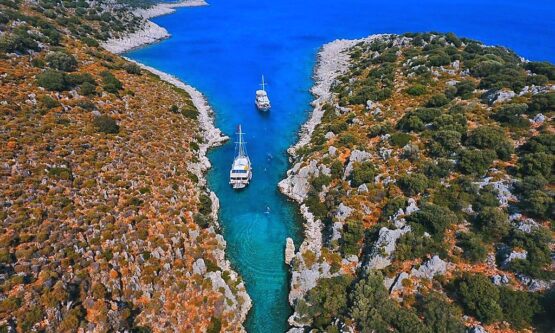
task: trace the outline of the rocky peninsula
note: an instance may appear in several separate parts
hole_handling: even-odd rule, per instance
[[[145,45],[154,43],[163,39],[171,37],[169,32],[164,28],[149,20],[150,19],[156,17],[170,14],[175,12],[176,8],[204,6],[209,5],[203,0],[184,0],[174,3],[160,3],[147,8],[137,8],[132,10],[130,14],[141,18],[141,22],[138,28],[134,31],[120,37],[110,39],[102,43],[101,46],[112,53],[120,54]]]
[[[319,53],[315,74],[313,112],[301,130],[299,142],[289,149],[293,166],[279,185],[280,191],[299,203],[304,219],[305,239],[296,253],[291,241],[287,239],[286,262],[290,264],[292,276],[289,300],[295,311],[289,319],[292,332],[302,332],[310,328],[341,331],[388,330],[413,332],[430,330],[499,332],[516,331],[542,321],[541,298],[548,299],[554,279],[549,253],[553,244],[548,215],[554,199],[545,185],[553,167],[553,127],[549,122],[555,111],[555,68],[552,64],[528,62],[503,47],[490,47],[452,34],[428,34],[376,35],[357,40],[340,40],[324,45]],[[529,306],[523,318],[520,314],[521,307],[508,304],[517,298]],[[476,310],[484,299],[494,299],[490,309],[481,313]],[[543,169],[529,166],[532,158],[542,160]],[[532,180],[536,176],[541,185],[526,189]],[[531,204],[540,195],[548,204]],[[530,250],[542,255],[533,258],[527,255]],[[437,320],[434,314],[439,308],[443,319]],[[490,294],[479,294],[482,287],[490,290]]]

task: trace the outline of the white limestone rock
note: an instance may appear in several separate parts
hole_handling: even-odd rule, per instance
[[[193,274],[202,275],[204,275],[206,272],[206,266],[204,261],[201,257],[194,262],[192,267],[193,269]]]
[[[293,240],[289,237],[288,236],[286,240],[285,253],[285,263],[289,265],[294,257],[295,255],[295,246]]]
[[[378,239],[375,243],[373,247],[369,256],[369,259],[366,265],[366,270],[378,269],[382,269],[390,265],[391,261],[390,256],[395,250],[397,240],[403,235],[411,231],[411,226],[405,226],[402,228],[393,230],[383,227],[380,229]]]
[[[447,270],[447,263],[436,255],[429,259],[417,269],[411,269],[411,275],[420,278],[429,279],[433,279],[434,276],[439,275],[443,275]]]

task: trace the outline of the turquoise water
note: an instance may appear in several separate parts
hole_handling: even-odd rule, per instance
[[[248,332],[284,332],[287,328],[287,318],[291,311],[287,303],[288,273],[283,261],[285,238],[291,236],[299,244],[301,240],[301,228],[296,207],[277,191],[276,185],[288,168],[286,149],[297,140],[296,134],[309,112],[311,76],[317,50],[323,43],[339,38],[358,38],[374,33],[401,33],[409,31],[453,31],[459,35],[481,40],[487,43],[508,46],[527,58],[538,60],[555,60],[555,4],[551,1],[459,1],[443,1],[297,0],[275,1],[251,0],[209,0],[209,7],[179,9],[175,14],[157,18],[153,20],[168,29],[173,37],[160,43],[131,52],[127,56],[177,76],[205,93],[216,112],[216,125],[229,135],[233,135],[237,124],[241,123],[246,134],[247,146],[254,168],[252,184],[242,192],[233,192],[227,183],[234,150],[231,143],[210,152],[209,157],[214,165],[208,176],[210,186],[221,199],[220,217],[224,236],[228,244],[228,257],[244,279],[254,304],[246,324]],[[273,108],[267,115],[254,110],[253,99],[261,74],[265,74]]]

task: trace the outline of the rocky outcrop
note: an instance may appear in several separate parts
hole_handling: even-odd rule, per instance
[[[437,275],[443,275],[447,270],[447,262],[439,258],[439,256],[435,255],[424,263],[417,269],[413,268],[411,271],[411,276],[426,279],[433,279]]]
[[[292,238],[288,237],[286,240],[285,253],[285,263],[289,265],[291,262],[295,255],[295,246],[293,241]]]
[[[208,4],[203,0],[185,0],[174,3],[160,3],[148,8],[138,8],[133,11],[133,15],[137,16],[144,19],[141,28],[120,38],[113,38],[101,43],[101,46],[112,53],[120,54],[145,45],[154,43],[160,40],[170,37],[169,32],[164,28],[149,20],[150,18],[170,14],[175,12],[175,8],[186,7],[203,6]]]
[[[391,264],[391,256],[395,250],[397,240],[403,235],[411,231],[411,227],[407,225],[400,229],[393,230],[383,227],[380,229],[378,239],[374,244],[364,268],[367,270],[378,269],[383,269]]]

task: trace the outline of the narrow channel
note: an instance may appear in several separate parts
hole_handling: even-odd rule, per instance
[[[293,237],[298,245],[302,239],[302,225],[295,206],[277,191],[277,184],[289,167],[286,149],[296,141],[299,128],[309,115],[311,97],[309,90],[313,83],[311,77],[318,49],[323,44],[337,38],[358,38],[374,33],[402,33],[412,31],[453,31],[459,35],[480,39],[486,43],[506,45],[527,57],[540,59],[550,51],[551,44],[542,42],[541,33],[533,34],[524,27],[513,25],[514,15],[519,15],[519,22],[529,17],[531,29],[538,29],[538,22],[552,22],[549,18],[538,18],[532,5],[492,1],[486,3],[476,0],[450,4],[440,1],[415,2],[411,1],[379,2],[351,0],[339,1],[315,1],[208,0],[210,6],[180,9],[174,14],[156,18],[155,22],[165,27],[172,35],[171,39],[125,54],[136,60],[177,76],[205,94],[216,112],[216,125],[233,139],[236,126],[242,124],[249,154],[254,168],[254,175],[250,185],[242,191],[233,191],[228,184],[229,171],[234,155],[233,141],[210,152],[209,157],[214,166],[208,175],[209,185],[221,200],[220,221],[227,244],[227,255],[244,280],[254,304],[245,326],[249,332],[284,332],[287,328],[287,318],[291,312],[287,299],[289,289],[288,270],[284,263],[284,246],[286,237]],[[267,114],[255,110],[254,95],[263,73],[268,83],[267,88],[273,107]],[[530,33],[529,38],[513,38],[524,33]]]

